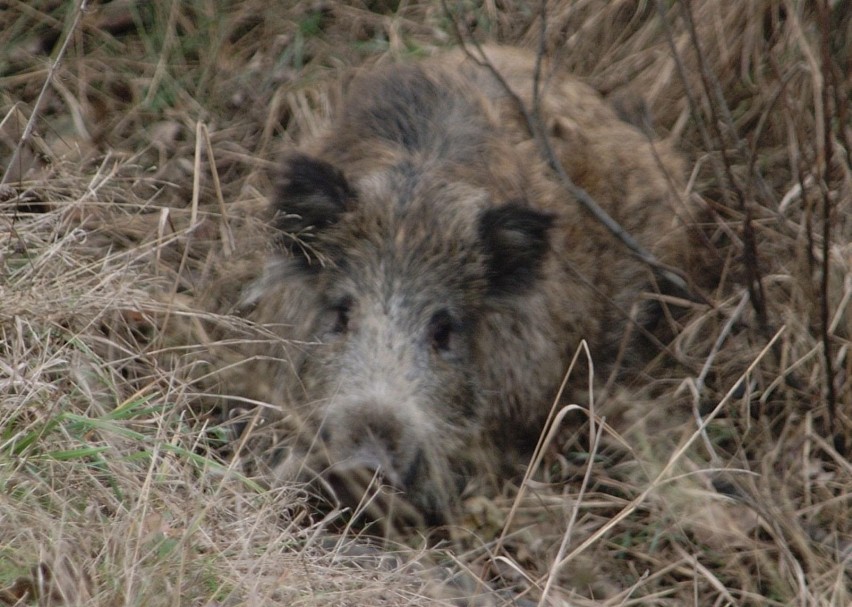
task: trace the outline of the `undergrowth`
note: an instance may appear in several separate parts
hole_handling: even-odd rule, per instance
[[[533,2],[271,2],[211,0],[159,3],[114,0],[89,4],[48,1],[0,3],[0,391],[0,603],[92,605],[431,605],[435,604],[662,605],[848,605],[851,600],[852,362],[852,177],[849,104],[852,21],[843,2],[779,0],[696,2]],[[264,399],[237,345],[268,337],[236,314],[238,284],[256,274],[264,249],[262,211],[278,151],[319,133],[330,115],[328,85],[357,65],[421,57],[459,43],[457,35],[541,49],[604,93],[623,111],[677,144],[692,166],[688,195],[700,200],[705,269],[690,276],[696,298],[671,325],[670,358],[653,362],[633,383],[598,382],[591,394],[592,414],[568,415],[530,476],[493,495],[469,488],[462,516],[443,543],[372,541],[362,534],[339,535],[332,516],[318,513],[301,487],[265,487],[240,467],[230,427],[218,410],[222,391],[251,404]]]

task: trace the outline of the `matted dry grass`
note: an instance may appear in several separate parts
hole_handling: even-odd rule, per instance
[[[657,3],[549,1],[543,23],[538,2],[449,2],[450,16],[440,2],[144,2],[113,0],[78,10],[76,1],[6,2],[0,9],[0,303],[0,604],[137,605],[434,605],[468,604],[625,605],[848,605],[852,600],[852,355],[852,182],[849,105],[852,22],[845,3],[774,0]],[[671,356],[654,361],[629,386],[599,379],[581,403],[599,417],[571,412],[520,492],[513,482],[498,496],[470,488],[464,514],[445,544],[373,545],[361,534],[339,536],[332,520],[315,512],[299,487],[264,490],[242,473],[216,411],[220,391],[263,401],[240,346],[267,335],[233,314],[240,281],[252,276],[265,247],[258,213],[270,188],[268,170],[281,147],[319,132],[329,114],[326,86],[354,65],[427,54],[457,42],[456,33],[543,49],[682,148],[693,168],[689,193],[703,203],[704,269],[691,277],[705,303],[671,302],[685,312],[672,321]]]

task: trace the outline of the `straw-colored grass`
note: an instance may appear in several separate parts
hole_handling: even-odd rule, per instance
[[[542,12],[539,2],[445,2],[392,1],[308,2],[147,2],[115,0],[85,6],[69,1],[0,3],[0,468],[0,604],[81,605],[759,605],[844,606],[852,603],[852,244],[851,17],[843,1],[606,2],[552,0]],[[671,356],[653,361],[626,385],[599,377],[580,402],[596,416],[570,409],[528,477],[508,481],[499,494],[471,487],[450,541],[432,547],[411,536],[403,545],[375,543],[355,531],[341,535],[332,516],[320,516],[300,487],[264,489],[244,472],[218,409],[222,392],[246,403],[263,400],[247,344],[268,338],[235,310],[240,284],[253,276],[265,249],[261,212],[279,150],[320,132],[329,115],[328,85],[356,65],[422,56],[456,43],[458,34],[543,49],[681,149],[693,168],[688,193],[701,204],[702,267],[688,269],[697,302],[672,302],[685,311],[671,322]]]

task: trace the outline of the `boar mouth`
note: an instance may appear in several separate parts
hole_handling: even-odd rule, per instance
[[[331,436],[320,429],[313,432],[296,431],[286,427],[274,434],[265,432],[273,428],[259,429],[257,449],[264,453],[265,469],[278,482],[303,484],[308,491],[310,507],[322,516],[329,516],[335,526],[339,523],[382,537],[408,537],[412,530],[428,530],[431,537],[451,521],[454,498],[461,493],[465,473],[450,466],[464,458],[443,453],[430,453],[430,448],[422,443],[405,458],[381,448],[375,441],[364,441],[353,449],[334,444]]]
[[[323,497],[337,508],[346,510],[348,523],[358,528],[371,529],[379,528],[381,537],[395,535],[409,528],[423,528],[426,524],[426,519],[420,509],[410,502],[405,493],[391,485],[385,483],[380,472],[367,467],[359,467],[343,469],[333,467],[319,477],[318,481]]]
[[[360,527],[379,525],[384,531],[383,535],[408,529],[420,529],[444,525],[447,521],[447,506],[438,497],[439,493],[428,473],[428,465],[423,452],[419,451],[414,460],[401,475],[388,464],[373,456],[353,457],[330,465],[313,480],[322,498],[335,508],[344,509],[349,513],[350,523]]]

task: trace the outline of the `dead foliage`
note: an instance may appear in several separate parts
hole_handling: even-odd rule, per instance
[[[775,0],[699,2],[471,1],[227,2],[63,2],[0,2],[0,338],[0,602],[7,604],[387,605],[480,604],[605,605],[847,605],[850,601],[852,447],[852,180],[850,112],[852,21],[844,2]],[[670,346],[628,385],[598,377],[578,407],[561,410],[533,465],[496,495],[470,487],[462,518],[441,546],[374,544],[358,534],[337,535],[333,515],[319,516],[299,487],[264,490],[244,474],[217,408],[222,390],[252,405],[265,399],[243,346],[271,338],[239,317],[238,287],[256,275],[265,246],[259,214],[270,187],[269,169],[281,148],[320,132],[329,114],[328,84],[358,65],[417,57],[460,42],[496,41],[540,49],[605,93],[626,117],[674,141],[693,166],[688,192],[701,202],[702,265],[686,269],[696,298],[661,302],[685,312],[670,316]]]

